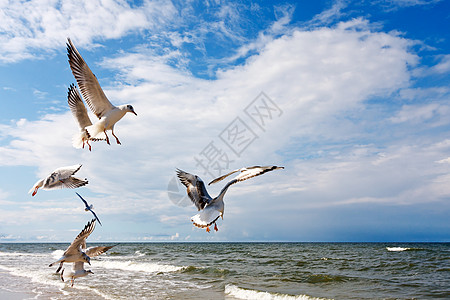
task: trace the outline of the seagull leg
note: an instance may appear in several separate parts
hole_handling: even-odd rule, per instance
[[[91,145],[90,145],[88,140],[86,140],[86,144],[88,145],[89,149],[90,152],[91,150]],[[84,148],[84,143],[83,145],[83,150]]]
[[[73,287],[74,283],[74,278],[72,275],[71,283],[71,287]]]
[[[63,274],[65,269],[63,269],[60,276],[62,281],[64,282]]]
[[[104,132],[106,137],[106,141],[109,146],[110,144],[109,139],[106,133],[106,129],[104,129]]]
[[[218,228],[216,223],[214,223],[214,230],[217,231],[218,231]]]
[[[210,232],[209,226],[207,226],[206,229],[207,232]]]
[[[121,143],[117,137],[114,133],[113,129],[111,130],[112,132],[112,134],[116,139],[117,144],[120,144],[121,146]]]

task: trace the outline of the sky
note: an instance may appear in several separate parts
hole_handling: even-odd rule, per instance
[[[317,1],[166,1],[83,0],[10,1],[0,1],[0,161],[0,242],[70,242],[92,217],[75,193],[80,193],[94,208],[104,226],[97,226],[89,241],[185,242],[206,241],[387,242],[450,241],[450,30],[450,2],[437,0]],[[67,89],[75,80],[67,63],[66,42],[69,36],[96,76],[110,101],[115,105],[132,104],[138,116],[128,114],[114,126],[122,145],[92,142],[92,151],[73,148],[71,139],[79,131],[67,104]],[[217,222],[220,231],[209,233],[192,225],[190,218],[197,213],[175,175],[177,168],[199,176],[206,182],[235,169],[256,165],[276,165],[286,167],[234,185],[226,193],[224,219]],[[78,189],[40,190],[34,198],[28,192],[35,182],[61,166],[83,164],[77,176],[89,179],[89,184]],[[207,187],[212,196],[218,195],[225,182]]]

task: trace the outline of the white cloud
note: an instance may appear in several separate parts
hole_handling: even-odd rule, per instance
[[[81,45],[88,45],[96,38],[105,38],[110,39],[119,38],[128,33],[143,30],[149,30],[165,26],[175,15],[175,10],[171,3],[166,1],[144,1],[140,7],[131,6],[125,1],[76,0],[60,1],[47,1],[33,0],[14,2],[6,1],[0,2],[0,61],[11,62],[34,57],[38,51],[47,50],[52,50],[63,47],[67,37],[71,37]]]

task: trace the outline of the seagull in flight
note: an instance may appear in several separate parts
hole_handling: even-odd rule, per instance
[[[114,126],[128,111],[136,115],[137,115],[134,109],[131,105],[126,105],[114,106],[108,99],[104,93],[96,77],[92,72],[72,42],[68,37],[67,49],[70,67],[80,89],[82,96],[94,114],[98,117],[99,121],[92,125],[87,126],[85,129],[89,139],[94,138],[103,138],[103,132],[106,137],[106,142],[110,144],[108,136],[105,132],[110,129],[112,134],[115,137],[117,144],[121,144],[114,132]]]
[[[78,90],[74,84],[71,84],[68,90],[68,94],[67,98],[69,107],[79,126],[80,130],[79,134],[74,135],[72,143],[75,148],[84,148],[85,144],[87,144],[90,152],[91,150],[91,146],[88,141],[95,141],[106,140],[104,137],[100,138],[91,138],[85,128],[93,124],[92,123],[88,115],[87,110],[83,102],[80,94]]]
[[[65,269],[62,269],[61,274],[60,276],[62,281],[64,282],[64,277],[68,277],[69,277],[71,282],[71,286],[73,287],[75,279],[81,277],[87,276],[89,274],[95,274],[90,270],[88,270],[84,269],[84,261],[73,262],[71,272],[67,273],[67,271],[65,276],[64,275],[64,273]],[[105,246],[91,247],[87,249],[85,249],[86,254],[90,257],[94,257],[106,252],[107,251],[117,245],[112,245],[114,246]]]
[[[69,166],[59,168],[55,170],[49,175],[43,179],[37,181],[29,191],[28,193],[32,193],[32,196],[35,196],[39,188],[41,188],[44,190],[49,190],[63,188],[77,188],[88,184],[87,179],[82,179],[72,176],[80,169],[82,165],[81,164],[77,165]]]
[[[86,240],[93,231],[94,231],[96,219],[91,219],[93,220],[89,221],[82,231],[80,232],[71,244],[65,251],[62,257],[58,260],[50,264],[49,267],[51,267],[56,264],[60,264],[56,272],[57,274],[62,267],[64,262],[79,262],[79,261],[88,263],[90,266],[90,257],[87,253],[86,246]]]
[[[213,198],[209,195],[201,178],[195,175],[177,169],[177,175],[182,184],[186,186],[188,196],[200,212],[192,217],[191,220],[194,226],[201,228],[206,228],[206,232],[210,232],[209,226],[214,225],[214,230],[218,231],[216,221],[221,216],[223,220],[224,207],[224,203],[223,199],[226,192],[231,185],[274,170],[280,169],[284,169],[284,167],[272,166],[254,166],[245,168],[238,169],[215,179],[209,183],[209,185],[218,182],[235,173],[239,172],[239,174],[225,185],[217,197]]]
[[[99,219],[93,210],[93,204],[89,205],[85,199],[84,198],[83,199],[81,195],[76,192],[76,193],[81,200],[82,200],[85,205],[85,211],[91,211],[91,212],[100,225],[102,225]]]

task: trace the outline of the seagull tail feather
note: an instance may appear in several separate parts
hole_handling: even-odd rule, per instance
[[[101,139],[105,138],[103,131],[104,129],[102,122],[98,122],[85,128],[90,138],[95,139]]]
[[[80,134],[75,134],[72,139],[72,143],[73,147],[79,149],[83,147],[83,133],[78,133]]]

